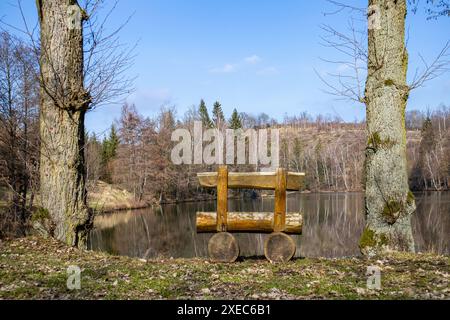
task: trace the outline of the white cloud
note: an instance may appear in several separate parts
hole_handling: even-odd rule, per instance
[[[157,110],[161,105],[167,103],[173,99],[170,89],[166,88],[139,88],[127,99],[137,105],[135,106],[153,110]]]
[[[262,61],[262,60],[259,56],[255,55],[254,55],[247,57],[244,59],[246,63],[252,64],[256,64]]]
[[[215,68],[210,69],[210,72],[213,73],[231,73],[236,71],[236,65],[232,64],[225,64],[225,65],[221,67]]]
[[[154,89],[150,89],[144,90],[141,93],[143,98],[144,98],[152,100],[163,101],[170,100],[171,96],[170,90],[166,88],[158,88]]]
[[[272,67],[267,67],[259,70],[256,74],[259,75],[275,75],[279,73],[278,69],[276,67],[270,66]]]

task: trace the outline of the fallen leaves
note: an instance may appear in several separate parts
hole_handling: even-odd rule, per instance
[[[51,239],[31,237],[0,242],[0,298],[17,299],[178,299],[321,299],[400,299],[404,298],[431,299],[450,299],[449,283],[450,265],[448,257],[425,254],[416,255],[406,254],[393,254],[382,259],[366,260],[354,258],[338,259],[327,259],[321,258],[299,259],[283,264],[269,264],[265,260],[251,259],[231,264],[212,263],[201,259],[176,259],[150,260],[113,256],[103,253],[81,250],[67,246]],[[377,265],[381,271],[381,290],[369,290],[366,286],[366,267]],[[66,286],[68,265],[78,265],[81,269],[81,290],[68,290]]]

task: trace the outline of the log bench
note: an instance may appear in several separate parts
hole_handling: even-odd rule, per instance
[[[218,172],[198,173],[197,176],[202,187],[217,188],[217,212],[197,212],[196,219],[197,233],[216,233],[208,242],[208,254],[213,261],[232,262],[236,260],[239,255],[239,247],[235,237],[230,233],[246,232],[269,233],[264,245],[264,252],[267,259],[272,262],[287,262],[295,255],[296,246],[293,240],[288,234],[301,234],[303,222],[301,212],[286,213],[286,190],[299,190],[304,180],[304,173],[287,172],[284,168],[279,168],[274,172],[258,172],[252,173],[228,172],[227,166],[219,166]],[[275,190],[275,199],[274,212],[228,212],[228,189],[256,189]]]

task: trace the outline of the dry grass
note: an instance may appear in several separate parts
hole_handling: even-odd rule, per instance
[[[97,181],[93,186],[88,186],[88,202],[89,206],[97,211],[106,212],[114,210],[128,209],[137,208],[148,206],[148,203],[136,201],[131,193],[126,190],[119,188],[101,181]]]

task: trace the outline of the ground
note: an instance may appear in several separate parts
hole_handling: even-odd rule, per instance
[[[147,260],[116,256],[68,247],[54,240],[35,237],[17,239],[0,242],[0,299],[195,299],[411,299],[450,299],[449,281],[450,265],[449,257],[426,254],[393,254],[387,257],[369,260],[361,258],[327,259],[309,258],[299,259],[283,264],[271,264],[263,259],[246,259],[230,264],[212,263],[204,259],[185,259]],[[67,290],[67,267],[74,264],[81,268],[81,290]],[[367,289],[367,266],[378,266],[381,271],[381,290]]]

